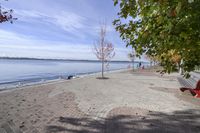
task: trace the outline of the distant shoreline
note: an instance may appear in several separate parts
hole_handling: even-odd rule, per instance
[[[74,67],[73,64],[76,63],[82,64],[81,63],[88,65],[86,64],[95,64],[99,65],[100,62],[96,60],[77,60],[57,59],[47,59],[27,58],[22,58],[0,57],[0,61],[2,64],[6,64],[1,66],[6,67],[8,61],[10,65],[12,66],[7,68],[13,68],[13,62],[17,62],[17,67],[22,67],[23,69],[16,70],[19,71],[19,72],[14,75],[15,77],[8,76],[8,78],[2,78],[2,80],[0,80],[0,91],[19,87],[32,85],[35,84],[40,84],[46,82],[62,79],[67,79],[69,75],[70,76],[78,77],[83,76],[99,73],[102,71],[100,69],[96,69],[88,70],[82,71],[84,70],[77,71],[75,71],[80,69],[73,69],[73,72],[70,68],[69,70],[71,71],[67,71],[67,66],[63,66],[66,67],[66,72],[64,68],[63,71],[61,66],[61,71],[56,72],[57,70],[56,68],[54,73],[54,70],[55,64],[59,63],[60,64],[64,63],[65,64],[71,64],[72,67]],[[104,72],[111,72],[116,71],[127,70],[127,64],[131,65],[129,64],[132,62],[124,61],[112,61],[111,64],[119,65],[119,67],[122,63],[122,66],[118,68],[116,67],[117,68],[114,67]],[[40,63],[44,61],[45,65],[41,67],[45,67],[45,69],[48,69],[52,71],[44,71],[42,68],[40,72],[34,71],[26,71],[29,73],[21,74],[20,70],[23,71],[27,69],[28,70],[35,69],[35,66],[30,65],[30,66],[23,68],[23,63],[24,65],[30,64],[37,64],[38,61],[40,65],[42,65]],[[52,63],[56,63],[52,65],[47,65],[46,66],[46,62],[48,64],[48,62]],[[7,76],[7,72],[1,71]],[[139,63],[135,62],[135,66]],[[48,68],[48,66],[50,66],[50,68]],[[145,62],[144,65],[146,65]],[[60,67],[57,68],[60,69]],[[11,70],[13,69],[8,69]]]
[[[67,79],[67,76],[63,76],[61,79],[61,76],[58,76],[58,78],[51,79],[47,79],[37,78],[41,80],[39,80],[35,82],[30,80],[25,80],[29,82],[26,83],[22,81],[11,82],[5,83],[0,83],[0,93],[2,93],[15,90],[21,88],[35,86],[40,85],[44,85],[58,82],[69,81],[71,80],[83,78],[96,75],[101,75],[101,73],[99,70],[98,72],[86,73],[81,74],[73,75],[73,78],[71,79]],[[113,73],[123,72],[131,70],[132,69],[125,68],[123,69],[119,69],[108,71],[103,72],[106,74]],[[1,85],[5,85],[6,86],[1,86]]]
[[[75,59],[50,59],[40,58],[36,58],[22,57],[0,57],[0,61],[1,59],[14,60],[39,60],[43,61],[41,60],[50,61],[76,61],[91,62],[101,62],[98,60],[89,60]],[[109,61],[115,63],[116,62],[117,63],[121,62],[122,63],[129,63],[132,61],[127,61],[113,60],[114,61]],[[133,63],[139,63],[139,62],[143,63],[147,63],[149,62],[140,61],[136,61]]]

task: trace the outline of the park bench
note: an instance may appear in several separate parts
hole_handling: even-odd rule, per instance
[[[179,81],[182,87],[179,89],[183,92],[187,90],[189,90],[192,95],[198,98],[200,98],[200,74],[195,72],[192,72],[190,78],[186,79],[182,78],[183,77],[178,77],[178,81]]]

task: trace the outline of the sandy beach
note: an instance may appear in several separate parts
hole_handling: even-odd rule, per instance
[[[100,75],[92,75],[81,78],[69,80],[63,80],[46,84],[30,86],[10,91],[2,91],[0,94],[0,123],[2,132],[10,127],[25,133],[107,133],[160,133],[200,133],[200,100],[191,96],[189,92],[180,93],[179,89],[180,85],[177,80],[177,73],[161,76],[157,73],[147,70],[140,72],[125,71],[105,74],[109,78],[104,80],[96,78]]]

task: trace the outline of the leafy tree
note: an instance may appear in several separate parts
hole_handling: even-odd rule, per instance
[[[170,50],[166,53],[163,53],[159,59],[161,60],[161,64],[165,67],[165,69],[169,69],[170,72],[176,70],[178,70],[179,67],[180,69],[181,57],[175,50]],[[162,62],[162,58],[164,58],[167,60],[163,62]],[[167,68],[166,67],[167,65]]]
[[[108,66],[109,65],[109,61],[115,56],[114,47],[112,43],[106,41],[106,26],[105,24],[100,27],[100,32],[99,39],[95,42],[93,51],[97,58],[98,59],[101,61],[102,65],[102,78],[105,78],[104,75],[105,64],[106,65]]]
[[[180,67],[182,67],[186,74],[189,72],[194,70],[196,66],[200,66],[200,17],[200,0],[114,0],[114,6],[119,4],[120,8],[117,19],[112,22],[116,26],[116,30],[119,31],[121,38],[127,42],[127,46],[130,45],[136,50],[137,56],[139,56],[144,53],[151,56],[157,56],[161,59],[160,62],[163,66],[165,71],[169,73],[175,68],[175,63],[171,59],[169,55],[169,51],[175,51],[177,54],[183,61]]]
[[[8,10],[2,8],[0,4],[0,23],[7,22],[7,21],[11,23],[13,23],[14,20],[17,20],[17,18],[13,18],[13,14],[12,16],[13,10],[12,9]],[[7,1],[9,0],[4,0]]]

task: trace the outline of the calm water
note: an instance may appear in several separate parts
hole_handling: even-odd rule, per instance
[[[62,77],[66,77],[69,75],[76,75],[87,74],[101,71],[101,64],[98,62],[77,61],[61,61],[55,60],[57,61],[51,60],[26,60],[6,59],[0,59],[0,88],[11,87],[11,85],[14,86],[36,82],[42,82],[46,80],[48,80],[59,79],[62,75]],[[111,62],[108,71],[110,70],[114,70],[123,69],[127,68],[130,63],[126,62],[125,63],[119,62]]]

